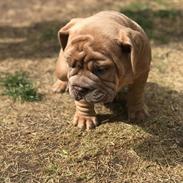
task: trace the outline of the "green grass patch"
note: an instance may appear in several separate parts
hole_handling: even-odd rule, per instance
[[[154,12],[154,17],[157,18],[166,19],[175,20],[177,16],[178,17],[181,17],[182,13],[181,15],[181,12],[173,9],[168,9],[170,10],[160,10],[156,12]]]
[[[121,12],[122,12],[127,16],[134,20],[135,21],[140,25],[146,30],[151,29],[153,27],[153,23],[152,16],[153,16],[151,12],[147,9],[145,9],[139,12],[134,11],[125,9],[126,10],[121,10]]]
[[[181,26],[175,22],[180,22],[180,18],[181,20],[183,15],[180,10],[170,9],[165,9],[153,10],[150,4],[146,3],[134,2],[125,7],[121,7],[120,12],[124,14],[139,24],[144,30],[147,34],[149,38],[158,42],[158,43],[165,44],[172,38],[170,37],[177,37],[173,35],[175,35],[175,31],[172,32],[172,31],[171,27],[166,26],[169,25],[174,25],[174,27]],[[164,27],[167,27],[166,30]]]
[[[7,95],[13,98],[13,100],[17,100],[33,102],[34,101],[40,101],[42,97],[41,96],[37,91],[37,88],[34,87],[32,81],[30,80],[25,72],[17,72],[13,74],[8,74],[1,78],[1,84],[5,89],[3,94],[6,95]]]
[[[41,31],[39,39],[41,40],[39,41],[46,42],[44,41],[51,43],[49,42],[53,42],[54,40],[54,42],[58,40],[58,33],[59,29],[65,25],[70,21],[68,20],[63,20],[63,22],[57,23],[59,22],[55,22],[49,23],[49,21],[47,26],[46,24],[43,28],[42,26],[42,31]]]
[[[41,33],[40,38],[41,41],[52,41],[55,40],[53,41],[57,40],[57,35],[58,29],[54,27],[49,27]]]
[[[147,34],[151,37],[152,33],[153,23],[153,16],[152,12],[149,8],[148,4],[144,3],[137,2],[133,2],[127,6],[120,9],[120,12],[125,14],[127,16],[139,24],[144,29]]]
[[[140,2],[133,2],[131,3],[127,6],[124,8],[132,11],[140,11],[148,8],[148,4]]]

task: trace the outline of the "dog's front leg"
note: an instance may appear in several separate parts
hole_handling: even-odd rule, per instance
[[[94,105],[86,102],[84,101],[75,101],[76,107],[76,112],[74,116],[73,123],[76,126],[82,129],[86,129],[88,130],[93,128],[97,126],[98,124],[95,111],[94,110]]]
[[[135,120],[139,121],[144,120],[147,115],[148,117],[148,111],[146,106],[144,102],[144,90],[146,82],[148,76],[148,72],[143,74],[140,77],[135,80],[133,84],[129,85],[128,89],[127,102],[128,112],[128,116],[129,120]]]
[[[68,66],[66,61],[64,57],[63,51],[61,49],[58,60],[57,59],[56,70],[57,81],[53,84],[52,89],[52,91],[56,93],[65,92],[67,89],[68,80],[67,78],[68,70]]]

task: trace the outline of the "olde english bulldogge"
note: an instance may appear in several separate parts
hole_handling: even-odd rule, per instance
[[[131,120],[143,120],[148,114],[144,102],[144,89],[150,68],[151,54],[151,50],[149,41],[143,29],[135,22],[123,14],[113,11],[103,11],[86,18],[74,18],[58,31],[58,37],[62,48],[61,48],[58,60],[56,66],[56,74],[58,79],[51,89],[56,92],[63,92],[68,89],[70,94],[75,99],[76,111],[73,121],[74,125],[82,129],[90,129],[98,125],[94,108],[94,103],[105,103],[112,102],[116,96],[124,87],[128,87],[127,100],[127,104],[128,118]]]

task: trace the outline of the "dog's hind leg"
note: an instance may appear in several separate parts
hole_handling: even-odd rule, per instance
[[[143,74],[137,79],[135,81],[132,85],[129,86],[128,91],[127,99],[128,113],[128,117],[130,120],[134,120],[141,121],[145,119],[149,114],[148,115],[148,111],[147,107],[144,102],[144,90],[146,82],[148,76],[148,72],[147,72]]]

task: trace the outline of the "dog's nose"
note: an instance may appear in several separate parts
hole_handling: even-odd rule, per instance
[[[73,86],[73,87],[77,94],[82,95],[84,95],[88,93],[89,89],[84,87],[76,86],[77,85]]]

